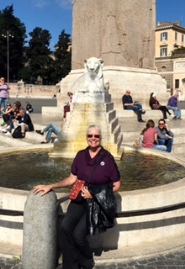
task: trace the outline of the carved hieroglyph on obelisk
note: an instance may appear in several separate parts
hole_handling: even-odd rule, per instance
[[[155,4],[156,0],[77,0],[73,0],[73,33],[72,70],[83,68],[84,59],[94,56],[103,59],[106,66],[123,66],[148,69],[154,69],[155,43],[154,41],[155,37]]]

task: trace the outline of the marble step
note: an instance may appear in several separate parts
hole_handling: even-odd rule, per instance
[[[143,116],[143,119],[146,120],[155,118],[159,119],[163,117],[163,115],[161,111],[159,110],[146,110],[146,112]],[[137,118],[136,113],[135,115],[134,111],[130,110],[123,110],[123,112],[122,112],[120,117],[119,118],[119,119],[124,120],[126,118]],[[185,109],[182,109],[181,111],[182,117],[185,117]],[[170,118],[170,117],[167,113],[168,118]],[[170,112],[173,114],[173,113],[171,110]]]

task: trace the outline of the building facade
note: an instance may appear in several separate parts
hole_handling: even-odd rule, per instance
[[[185,47],[185,28],[181,26],[179,22],[170,23],[168,22],[164,22],[162,23],[158,23],[156,27],[155,34],[155,64],[159,74],[167,81],[167,86],[168,90],[172,93],[175,91],[179,91],[180,97],[183,101],[185,98],[185,54],[179,54],[172,55],[172,53],[175,49]]]

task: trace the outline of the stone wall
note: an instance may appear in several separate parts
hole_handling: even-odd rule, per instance
[[[27,84],[23,84],[20,86],[19,87],[17,83],[9,83],[10,89],[9,93],[10,97],[18,97],[16,98],[24,97],[37,97],[39,98],[41,97],[48,98],[46,97],[50,98],[57,94],[58,92],[58,88],[54,85],[39,85]]]
[[[139,68],[154,69],[155,45],[155,8],[155,0],[105,0],[75,0],[73,10],[73,42],[72,65],[72,70],[76,69],[83,68],[84,59],[94,56],[96,57],[100,57],[104,60],[105,65],[134,67]]]
[[[157,69],[159,73],[167,82],[167,88],[169,89],[173,89],[173,60],[171,58],[167,58],[160,60],[162,59],[157,58],[155,61],[155,64]]]

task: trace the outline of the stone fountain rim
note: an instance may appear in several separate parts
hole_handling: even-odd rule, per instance
[[[176,154],[172,153],[170,153],[158,150],[150,149],[140,148],[136,148],[132,146],[125,144],[124,143],[124,148],[123,152],[126,151],[124,152],[136,151],[141,152],[143,154],[149,154],[165,158],[171,160],[180,164],[185,167],[185,158],[177,156]]]
[[[172,153],[167,153],[162,151],[150,149],[138,148],[125,144],[124,145],[124,149],[122,153],[124,152],[137,151],[141,152],[143,154],[150,154],[161,157],[166,158],[175,162],[185,167],[185,159],[182,158]],[[183,186],[181,185],[185,185],[185,177],[177,181],[167,184],[159,186],[149,188],[145,189],[141,189],[128,191],[120,191],[121,196],[124,195],[134,195],[143,194],[141,193],[145,194],[147,189],[147,193],[159,192],[164,192],[164,187],[165,185],[165,190],[168,190],[181,187]],[[4,156],[5,154],[25,152],[29,150],[32,151],[38,150],[38,152],[49,151],[54,147],[43,147],[39,145],[33,145],[31,146],[27,146],[23,148],[14,148],[1,150],[0,155],[1,157],[2,153]],[[13,189],[9,188],[0,187],[0,191],[3,190],[8,190],[11,192],[13,192],[25,194],[30,192],[31,191]],[[57,193],[57,196],[66,196],[66,193],[60,192],[61,193]],[[121,160],[121,154],[118,154],[119,158],[114,158],[117,160]]]

